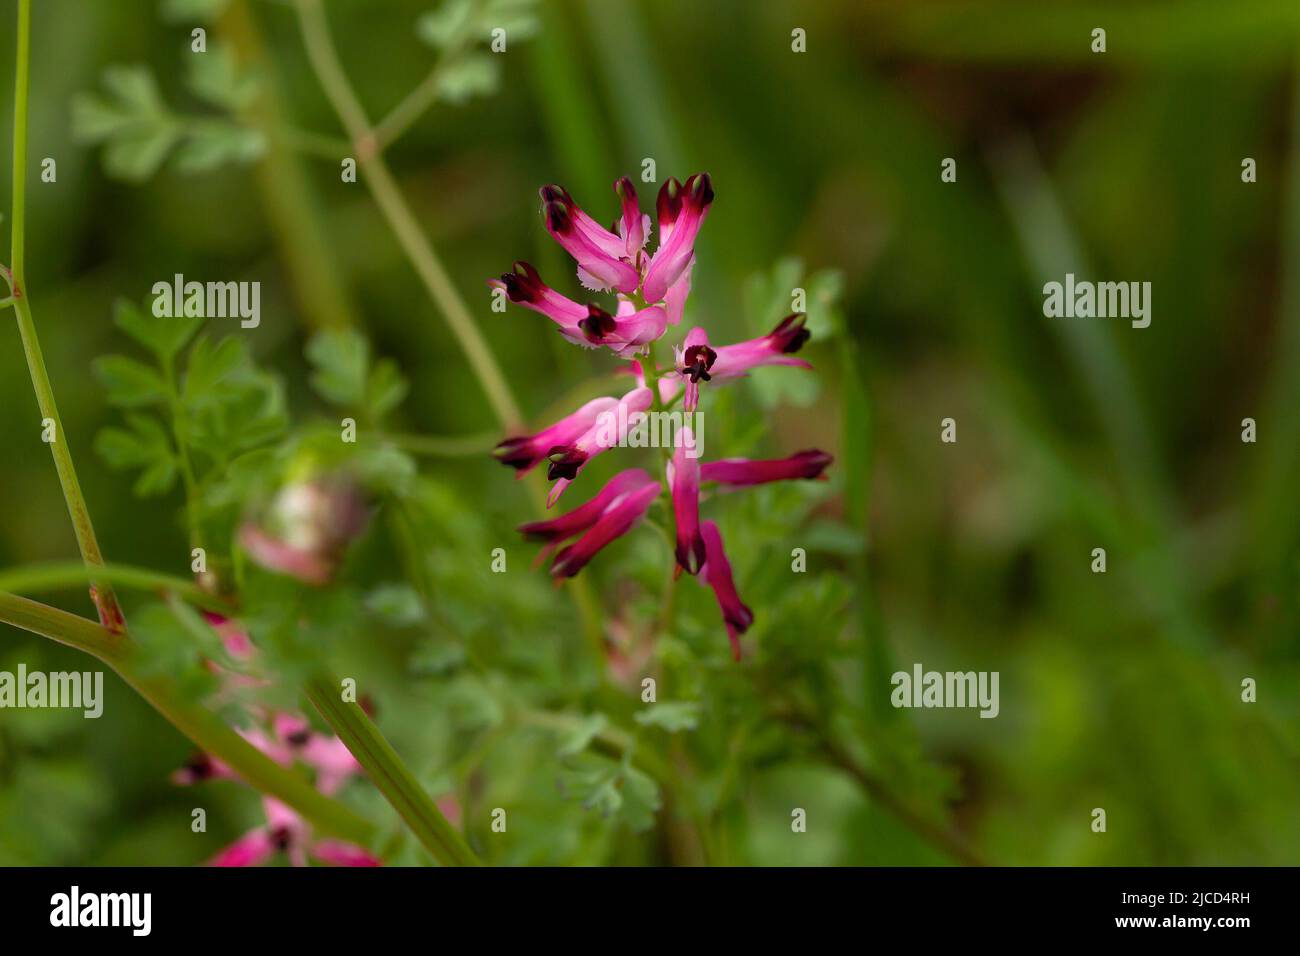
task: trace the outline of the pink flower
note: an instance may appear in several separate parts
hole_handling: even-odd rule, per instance
[[[700,478],[704,481],[712,481],[735,486],[750,486],[774,481],[796,479],[820,479],[833,460],[831,454],[811,448],[782,459],[756,460],[741,458],[723,459],[706,463],[701,468]]]
[[[364,530],[368,520],[367,508],[360,491],[346,479],[314,479],[290,484],[279,490],[261,524],[246,520],[239,530],[239,542],[254,562],[269,570],[294,577],[308,584],[320,586],[329,582],[341,560],[345,547]]]
[[[581,506],[553,519],[528,523],[520,526],[518,530],[531,540],[546,542],[540,557],[544,557],[562,542],[590,528],[613,503],[629,492],[648,485],[655,485],[654,479],[642,469],[629,469],[615,475],[596,496]]]
[[[667,466],[667,480],[671,490],[676,530],[675,556],[679,569],[695,575],[706,560],[705,543],[700,533],[699,520],[699,493],[700,467],[698,459],[687,452],[695,444],[692,429],[683,427],[677,437],[677,446],[672,459]]]
[[[558,577],[570,577],[578,573],[596,552],[631,528],[660,493],[660,485],[643,469],[629,469],[614,476],[595,497],[583,505],[554,519],[521,525],[519,531],[530,539],[545,541],[544,556],[565,541],[580,535],[579,540],[559,554],[553,563],[551,573]]]
[[[279,713],[272,720],[276,741],[287,752],[289,764],[296,758],[316,771],[316,788],[326,795],[334,795],[350,777],[362,774],[362,768],[343,742],[336,736],[315,731],[304,717],[287,713]]]
[[[548,479],[555,482],[548,496],[548,507],[553,506],[568,486],[591,459],[609,449],[623,444],[630,428],[635,426],[634,417],[650,408],[653,402],[653,394],[649,388],[639,387],[625,394],[613,408],[599,415],[594,423],[572,443],[554,448],[549,455]]]
[[[682,319],[696,258],[695,244],[715,196],[709,175],[701,172],[685,180],[667,179],[657,195],[658,246],[647,253],[651,218],[641,212],[632,181],[625,177],[614,183],[622,215],[606,230],[557,185],[541,189],[547,231],[576,259],[579,281],[590,290],[615,293],[614,312],[594,303],[581,304],[547,287],[530,264],[519,262],[491,286],[505,290],[511,300],[549,317],[568,340],[587,347],[605,346],[625,361],[617,372],[634,376],[637,386],[620,399],[599,398],[539,434],[508,439],[496,448],[496,457],[523,473],[547,458],[551,507],[595,456],[626,441],[643,412],[671,405],[681,392],[687,414],[700,407],[700,383],[738,377],[764,365],[811,366],[794,355],[809,337],[802,314],[788,316],[767,336],[714,349],[704,328],[691,328],[668,369],[656,366],[653,344]],[[697,575],[712,589],[720,605],[734,655],[739,658],[739,636],[753,623],[753,612],[739,600],[716,524],[700,521],[700,481],[742,486],[787,479],[820,477],[832,458],[814,449],[775,461],[732,459],[703,464],[687,453],[699,447],[691,428],[678,428],[676,449],[664,470],[675,524],[675,571]],[[621,471],[586,503],[553,519],[523,524],[518,530],[543,544],[538,561],[553,555],[550,572],[556,579],[576,575],[596,554],[639,522],[664,488],[640,468]],[[655,387],[647,380],[653,368]]]
[[[669,290],[691,266],[694,256],[694,244],[714,197],[711,180],[706,172],[689,177],[684,188],[679,188],[673,178],[667,181],[659,193],[658,210],[660,230],[660,244],[651,261],[643,282],[643,294],[647,302],[663,301]]]
[[[577,261],[579,279],[586,288],[595,291],[615,290],[627,294],[635,292],[640,284],[640,274],[626,259],[626,241],[619,236],[606,230],[578,207],[562,187],[551,185],[540,189],[547,232]]]
[[[293,866],[307,866],[309,856],[331,865],[355,867],[381,866],[381,861],[359,846],[335,840],[314,838],[309,824],[289,807],[271,797],[263,797],[263,805],[267,820],[266,825],[252,830],[218,853],[207,865],[219,867],[236,867],[255,866],[267,861],[278,852],[285,852]]]
[[[568,416],[551,426],[534,435],[509,438],[499,444],[493,453],[498,460],[515,468],[522,475],[533,468],[557,449],[571,445],[584,435],[597,421],[601,414],[617,408],[618,399],[611,397],[603,397],[590,401]]]
[[[587,307],[573,301],[545,285],[534,267],[527,262],[519,261],[514,264],[514,271],[503,274],[499,280],[489,280],[489,286],[505,290],[511,301],[544,315],[556,322],[563,331],[577,329],[579,322],[587,316]]]
[[[678,349],[676,371],[686,380],[684,402],[684,409],[689,412],[694,412],[698,405],[700,381],[710,381],[711,377],[710,370],[715,363],[717,353],[709,347],[707,334],[703,328],[695,327],[688,333],[682,346]]]
[[[809,338],[810,334],[805,327],[806,318],[801,314],[792,314],[781,321],[771,333],[760,338],[717,348],[715,360],[705,369],[716,379],[732,378],[745,374],[753,368],[768,365],[784,365],[812,368],[808,362],[792,357]]]
[[[650,234],[650,217],[641,212],[632,180],[624,176],[613,185],[622,211],[611,232],[579,207],[566,190],[555,184],[540,189],[547,232],[576,260],[579,282],[591,291],[616,293],[618,301],[613,313],[596,304],[583,305],[548,287],[534,268],[526,262],[515,262],[513,271],[489,281],[489,285],[506,292],[511,301],[549,317],[568,340],[587,347],[607,346],[620,356],[642,351],[664,334],[667,325],[680,323],[690,288],[695,241],[714,196],[708,173],[691,175],[685,186],[670,178],[660,190],[657,202],[660,237],[657,250],[648,257],[644,250]]]
[[[701,529],[707,552],[707,557],[701,576],[714,593],[721,610],[735,661],[740,659],[739,635],[744,633],[753,622],[754,616],[751,610],[740,600],[733,581],[731,568],[724,550],[721,536],[715,523],[711,521],[705,521]]]

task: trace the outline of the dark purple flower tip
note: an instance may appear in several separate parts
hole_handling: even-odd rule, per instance
[[[830,453],[817,449],[810,449],[798,452],[790,457],[792,462],[797,464],[797,476],[806,479],[815,479],[820,478],[827,467],[833,462],[834,458]]]
[[[806,316],[795,312],[782,320],[769,336],[776,350],[785,354],[796,353],[810,339],[811,333],[805,328]]]
[[[682,184],[674,178],[669,177],[662,186],[657,196],[657,215],[660,228],[672,225],[680,213],[682,204]]]
[[[513,264],[514,271],[502,274],[501,278],[511,301],[536,303],[541,300],[545,287],[536,269],[526,262],[518,261]]]
[[[600,342],[608,335],[613,333],[617,327],[617,322],[612,315],[595,305],[588,305],[588,316],[577,323],[590,342]]]
[[[637,202],[637,194],[632,180],[625,175],[614,183],[614,188],[621,202],[635,205]]]
[[[520,470],[527,468],[534,462],[535,456],[530,446],[532,440],[530,436],[519,436],[504,440],[495,447],[492,453],[500,462]]]
[[[711,377],[709,372],[717,358],[717,353],[707,345],[695,345],[687,348],[684,353],[682,374],[688,376],[692,382],[710,381]]]
[[[675,556],[677,563],[681,569],[692,575],[696,575],[707,559],[706,545],[702,536],[696,534],[693,540],[689,542],[689,549],[684,542],[678,541],[675,546]]]
[[[571,446],[561,446],[552,448],[548,455],[548,480],[554,481],[561,478],[572,480],[576,477],[578,470],[586,461],[588,457],[587,453]]]
[[[573,203],[572,197],[563,187],[555,184],[549,184],[539,189],[539,194],[545,203],[558,202],[566,207],[571,207]]]
[[[210,757],[205,752],[196,752],[176,775],[188,785],[206,780],[214,776],[216,769]]]
[[[686,200],[697,209],[703,210],[711,204],[714,198],[714,194],[711,179],[708,173],[697,173],[688,178],[685,186]]]
[[[559,201],[548,201],[544,208],[547,226],[552,231],[561,235],[566,235],[573,229],[573,220],[566,205]]]

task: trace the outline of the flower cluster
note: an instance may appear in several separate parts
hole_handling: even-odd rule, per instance
[[[660,189],[656,204],[658,241],[653,254],[647,250],[652,228],[650,216],[642,213],[632,181],[625,176],[614,184],[622,214],[608,230],[580,208],[564,188],[552,185],[540,189],[546,230],[577,262],[577,278],[588,291],[615,294],[613,313],[594,303],[580,304],[546,285],[534,267],[523,261],[489,285],[504,292],[512,302],[546,316],[566,339],[590,349],[606,348],[625,361],[637,385],[621,397],[599,397],[535,434],[510,437],[497,446],[495,457],[523,474],[545,461],[552,487],[547,502],[551,507],[593,458],[623,442],[625,424],[638,413],[668,409],[680,400],[687,413],[697,410],[702,385],[737,378],[762,365],[812,366],[795,355],[809,337],[803,314],[788,315],[766,336],[735,344],[712,347],[705,328],[690,328],[669,367],[655,365],[653,345],[682,320],[695,260],[695,242],[715,198],[710,175],[701,172],[681,183],[671,178]],[[675,523],[677,571],[699,576],[715,593],[736,659],[740,654],[739,636],[750,627],[754,615],[738,595],[717,525],[699,515],[701,484],[744,486],[777,480],[819,478],[832,459],[825,451],[809,450],[778,460],[731,459],[702,463],[692,453],[695,436],[682,427],[664,472]],[[601,549],[636,525],[665,488],[643,468],[620,471],[588,502],[556,518],[524,524],[519,531],[544,544],[543,555],[553,555],[550,573],[559,579],[577,574]],[[611,434],[608,421],[621,423]]]

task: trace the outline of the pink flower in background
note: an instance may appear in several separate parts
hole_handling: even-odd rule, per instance
[[[625,177],[614,183],[621,213],[609,230],[584,211],[562,187],[551,185],[540,189],[546,230],[576,262],[578,281],[589,291],[614,294],[613,311],[594,303],[580,304],[546,285],[533,267],[524,261],[488,284],[505,292],[511,301],[548,317],[567,340],[586,347],[605,347],[627,362],[617,371],[635,376],[637,387],[620,398],[597,398],[538,434],[508,438],[495,449],[496,458],[525,474],[545,459],[551,487],[547,507],[553,506],[594,457],[626,442],[642,413],[668,410],[681,397],[685,413],[697,413],[702,384],[744,376],[754,368],[771,365],[812,367],[794,355],[810,337],[801,314],[790,315],[766,336],[730,345],[712,347],[704,327],[692,328],[676,351],[673,365],[664,369],[653,362],[654,343],[682,320],[696,258],[696,243],[715,197],[709,174],[699,172],[681,183],[671,178],[660,188],[656,203],[658,245],[650,254],[651,218],[641,212],[632,181]],[[556,579],[576,575],[602,549],[634,527],[666,489],[674,522],[676,571],[699,576],[717,598],[735,658],[740,658],[739,638],[752,624],[754,615],[739,597],[716,523],[700,521],[701,481],[740,487],[778,480],[820,477],[832,457],[815,449],[777,460],[728,459],[701,464],[693,431],[681,426],[676,437],[676,448],[664,470],[666,488],[640,468],[621,471],[586,503],[554,519],[523,524],[518,530],[544,545],[539,560],[554,554],[550,571]]]
[[[364,530],[368,520],[368,510],[360,490],[346,479],[319,479],[290,483],[279,491],[261,521],[244,521],[239,530],[239,542],[252,560],[263,568],[299,579],[305,583],[318,586],[328,583],[341,561],[345,547]]]
[[[362,768],[339,737],[313,729],[309,721],[301,715],[254,706],[246,709],[253,725],[236,731],[249,743],[281,766],[303,765],[313,772],[316,789],[329,797],[337,793],[349,779],[362,773]],[[362,848],[337,841],[312,839],[308,824],[288,807],[271,797],[262,797],[268,825],[249,832],[212,859],[211,866],[250,866],[263,862],[279,851],[287,852],[293,865],[305,865],[308,855],[328,864],[350,866],[377,866],[381,863]],[[171,775],[177,785],[191,785],[215,779],[240,780],[233,767],[201,751]],[[234,621],[208,612],[207,619],[232,657],[248,663],[256,661],[258,651],[245,630]],[[211,665],[225,680],[227,690],[232,686],[262,685],[266,682]]]
[[[290,808],[274,798],[264,796],[263,805],[267,820],[266,825],[252,830],[219,852],[208,864],[217,867],[236,867],[257,866],[270,860],[276,853],[284,852],[293,866],[308,866],[309,857],[330,865],[352,867],[381,867],[382,862],[359,846],[336,840],[315,838],[309,824]]]

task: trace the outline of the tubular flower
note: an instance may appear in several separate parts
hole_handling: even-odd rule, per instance
[[[667,480],[671,492],[676,530],[675,556],[679,569],[695,575],[706,560],[705,543],[701,536],[699,522],[699,495],[700,467],[698,459],[689,455],[688,450],[694,446],[694,434],[689,428],[683,428],[678,437],[678,445],[667,467]]]
[[[553,506],[568,486],[591,459],[609,449],[625,443],[629,429],[634,426],[633,418],[648,410],[653,402],[653,394],[649,388],[639,387],[629,392],[611,408],[598,416],[595,422],[572,443],[554,448],[549,453],[548,479],[555,482],[548,496],[548,507]]]
[[[599,397],[536,435],[509,438],[496,447],[495,457],[524,474],[546,459],[551,508],[595,456],[616,446],[642,446],[644,413],[666,410],[681,396],[685,413],[695,414],[701,399],[701,383],[738,377],[764,365],[812,366],[794,355],[810,337],[802,314],[788,316],[767,336],[731,345],[712,347],[705,328],[693,327],[675,351],[675,362],[664,369],[654,362],[654,343],[682,319],[696,261],[695,243],[715,197],[709,174],[699,172],[682,183],[669,178],[660,189],[656,203],[658,245],[648,252],[652,218],[641,212],[632,181],[625,176],[614,184],[621,211],[610,230],[582,210],[562,186],[546,186],[540,190],[546,229],[576,261],[578,280],[589,290],[614,294],[613,312],[596,303],[579,303],[548,287],[529,263],[515,262],[513,270],[489,282],[514,302],[552,319],[566,339],[585,347],[604,347],[625,360],[616,371],[634,376],[637,386],[620,398]],[[640,467],[619,472],[585,503],[555,518],[520,525],[519,532],[543,545],[538,560],[551,559],[550,574],[558,580],[578,574],[603,548],[632,529],[666,492],[675,527],[675,574],[690,573],[714,590],[735,658],[740,656],[740,639],[755,617],[739,597],[716,523],[700,519],[701,482],[742,487],[771,481],[818,478],[833,460],[827,453],[809,449],[784,459],[757,461],[735,458],[701,464],[696,432],[682,422],[661,482]]]
[[[832,456],[819,450],[805,450],[783,459],[765,460],[753,460],[741,458],[723,459],[706,463],[701,467],[700,480],[735,486],[750,486],[774,481],[797,479],[822,479],[824,471],[832,461]]]
[[[509,438],[499,444],[492,453],[498,460],[516,469],[522,475],[533,468],[551,454],[553,450],[571,445],[584,435],[597,421],[601,415],[617,407],[618,399],[611,397],[604,397],[590,401],[568,416],[551,426],[534,435]]]
[[[811,336],[805,326],[805,317],[800,314],[792,314],[781,321],[772,332],[763,337],[718,348],[709,370],[713,378],[724,379],[743,375],[753,368],[768,365],[783,365],[812,368],[809,362],[792,357]]]
[[[754,621],[753,612],[741,601],[735,587],[730,566],[724,550],[721,536],[715,523],[707,520],[702,526],[701,531],[707,553],[707,560],[702,572],[703,580],[713,591],[721,610],[735,659],[740,660],[739,635],[744,633]]]

